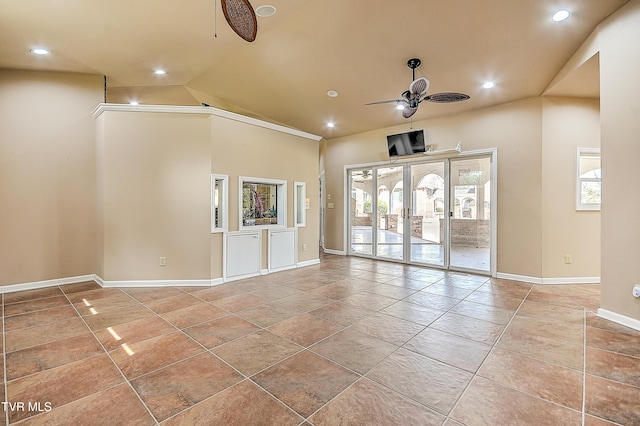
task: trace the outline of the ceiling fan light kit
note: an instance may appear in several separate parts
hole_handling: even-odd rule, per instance
[[[396,99],[365,104],[368,105],[396,102],[396,109],[401,110],[404,118],[410,118],[417,110],[420,103],[424,101],[435,103],[447,103],[458,102],[470,99],[468,95],[462,93],[452,92],[443,92],[430,95],[425,95],[430,86],[430,81],[425,77],[415,77],[415,69],[421,65],[421,60],[418,58],[412,58],[408,60],[407,65],[412,71],[412,81],[408,90],[402,93],[401,99]]]

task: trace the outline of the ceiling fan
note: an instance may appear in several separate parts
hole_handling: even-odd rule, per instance
[[[470,96],[462,93],[452,92],[444,92],[428,95],[426,93],[429,88],[430,82],[426,77],[415,77],[415,69],[421,65],[421,60],[417,58],[408,59],[407,65],[412,71],[413,79],[408,90],[403,92],[401,99],[396,99],[369,103],[364,105],[371,105],[396,102],[398,106],[398,109],[402,109],[402,114],[404,118],[410,118],[417,110],[420,103],[424,101],[435,103],[450,103],[468,100]]]

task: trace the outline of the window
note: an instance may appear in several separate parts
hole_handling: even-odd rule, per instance
[[[576,210],[600,210],[601,202],[601,165],[600,150],[596,148],[578,148],[577,153],[577,163]]]
[[[219,175],[211,174],[211,186],[212,190],[211,203],[212,207],[211,212],[211,233],[222,232],[226,232],[228,228],[228,223],[227,219],[228,211],[228,176],[224,175]]]
[[[240,177],[240,228],[247,227],[270,225],[286,226],[286,198],[287,192],[286,181],[257,178]]]
[[[306,210],[309,202],[306,196],[306,183],[302,182],[294,182],[294,208],[295,226],[300,227],[306,226]]]

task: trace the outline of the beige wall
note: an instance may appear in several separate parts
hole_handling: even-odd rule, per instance
[[[97,274],[106,281],[135,280],[197,280],[210,278],[210,137],[210,117],[206,115],[106,111],[97,118],[101,122],[103,147],[97,158],[101,173],[101,188],[103,221],[101,225],[103,249],[103,267]],[[160,257],[166,257],[166,266],[160,266]]]
[[[564,278],[581,277],[600,277],[600,211],[576,211],[575,206],[576,182],[576,164],[577,148],[600,148],[600,138],[599,100],[595,99],[565,98],[556,98],[548,97],[543,99],[542,176],[542,277]],[[571,264],[565,264],[565,255],[571,255]]]
[[[414,122],[413,129],[425,129],[426,144],[435,144],[435,150],[455,147],[458,141],[462,142],[463,151],[470,151],[497,148],[498,168],[498,272],[537,277],[542,275],[541,246],[541,154],[542,120],[541,99],[528,99],[519,102],[450,117]],[[386,135],[409,130],[409,125],[404,125],[341,138],[328,140],[325,160],[327,193],[335,204],[335,209],[327,209],[327,223],[326,248],[339,251],[344,250],[344,165],[388,161]]]
[[[534,98],[510,104],[445,118],[428,120],[414,123],[414,129],[425,129],[428,144],[436,144],[435,149],[453,148],[458,141],[462,141],[463,151],[470,151],[497,148],[498,155],[497,272],[537,278],[591,278],[600,276],[600,214],[596,212],[575,212],[575,160],[577,147],[599,147],[600,135],[598,100],[574,98]],[[327,210],[327,248],[342,251],[344,234],[343,197],[344,165],[388,161],[385,135],[408,130],[408,126],[400,126],[328,141],[325,159],[327,170],[327,193],[331,195],[336,208]],[[568,265],[564,263],[564,254],[572,255],[572,263]]]
[[[125,111],[111,111],[107,109],[97,119],[99,134],[98,166],[101,174],[99,186],[102,209],[101,229],[103,265],[97,273],[106,281],[157,280],[200,280],[222,278],[223,234],[210,232],[210,181],[212,173],[229,176],[229,231],[237,231],[239,222],[239,176],[287,180],[287,227],[293,227],[293,199],[294,181],[305,182],[310,205],[307,215],[307,226],[299,228],[298,262],[318,259],[318,141],[207,113],[205,107],[198,113],[180,113]],[[264,230],[263,268],[267,268],[266,230]],[[160,257],[166,257],[166,266],[160,266]]]
[[[96,269],[96,214],[95,191],[96,186],[94,121],[90,113],[103,98],[103,76],[78,74],[0,70],[0,170],[0,260],[0,285],[48,280],[93,274]]]
[[[602,217],[602,294],[601,307],[607,310],[640,321],[640,300],[632,297],[632,286],[640,283],[638,264],[640,257],[640,199],[637,188],[638,164],[640,157],[640,46],[640,0],[632,0],[601,25],[597,39],[600,56],[600,72],[602,140],[603,194]]]
[[[95,120],[90,114],[103,99],[103,76],[46,72],[0,71],[0,117],[4,125],[0,129],[0,196],[3,201],[0,231],[0,285],[20,284],[96,274],[106,281],[206,280],[222,278],[222,235],[210,233],[210,173],[228,174],[230,178],[230,231],[238,230],[238,175],[288,180],[287,223],[292,228],[294,180],[305,182],[310,205],[307,215],[307,226],[299,229],[299,263],[318,259],[319,208],[318,197],[318,141],[205,113],[186,114],[104,110]],[[166,266],[160,266],[160,257],[166,257]],[[265,249],[263,267],[267,267],[267,253]]]
[[[287,180],[287,227],[294,227],[293,206],[294,182],[306,182],[306,196],[310,202],[306,217],[306,226],[298,228],[298,261],[303,262],[318,259],[319,219],[319,200],[318,141],[262,127],[250,125],[225,118],[213,116],[212,121],[212,140],[211,173],[229,175],[229,231],[239,230],[239,176],[283,180]],[[222,234],[213,235],[212,248],[215,258],[221,258],[214,253],[222,253]],[[221,276],[222,266],[216,263],[213,276]],[[267,268],[267,250],[263,249],[263,268]],[[263,241],[266,245],[267,233],[263,231]],[[303,244],[307,249],[303,251]]]

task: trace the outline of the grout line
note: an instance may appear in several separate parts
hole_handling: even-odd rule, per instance
[[[456,421],[456,420],[450,417],[450,414],[455,411],[456,408],[467,392],[471,384],[478,375],[478,372],[486,362],[509,327],[529,295],[534,288],[536,284],[532,284],[526,295],[525,295],[500,334],[496,339],[492,345],[487,355],[479,366],[477,370],[473,374],[473,376],[446,416],[446,420],[450,419]],[[489,279],[487,282],[491,280]],[[487,283],[485,282],[483,285]]]
[[[97,337],[94,331],[88,324],[85,319],[77,309],[75,305],[71,301],[66,293],[62,289],[59,285],[61,291],[78,315],[94,338],[102,348],[105,353],[114,366],[121,375],[125,382],[137,397],[143,406],[147,411],[156,424],[159,425],[159,422],[141,397],[131,383],[124,373],[117,364],[113,358],[110,353],[103,344],[101,340]],[[133,298],[136,302],[141,303],[134,298],[132,296],[120,289],[120,291],[124,293]],[[107,389],[103,389],[101,392],[115,387],[122,384],[119,384]]]
[[[3,366],[3,370],[4,378],[3,382],[4,390],[4,396],[3,401],[6,403],[8,402],[8,386],[7,375],[6,344],[5,321],[4,309],[5,305],[4,300],[5,298],[3,293],[1,298],[2,304],[2,328]],[[9,411],[3,407],[6,425],[9,425]],[[6,404],[2,405],[6,406]]]
[[[587,310],[583,306],[583,371],[582,380],[583,384],[582,389],[582,412],[581,414],[582,426],[585,426],[586,416],[586,368],[587,358],[586,354],[587,348]]]

